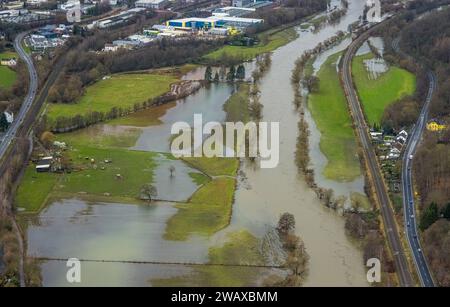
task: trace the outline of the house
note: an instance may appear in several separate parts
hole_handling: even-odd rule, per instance
[[[53,159],[53,157],[49,156],[50,157],[45,157],[40,160],[37,164],[36,167],[36,171],[39,172],[49,172],[50,170]]]
[[[379,132],[370,132],[370,137],[371,135],[372,140],[379,141],[383,140],[382,139],[383,133]]]
[[[137,41],[127,40],[115,40],[114,42],[113,40],[113,45],[118,47],[118,48],[120,47],[128,49],[132,49],[138,47],[139,47],[142,45],[141,42]]]
[[[24,2],[18,1],[14,1],[5,3],[2,4],[3,8],[5,8],[9,10],[13,10],[22,9],[24,6]]]
[[[427,123],[427,130],[434,132],[438,132],[446,129],[447,127],[444,122],[443,122],[439,120],[433,119]]]
[[[17,60],[14,58],[7,58],[3,59],[2,57],[0,65],[1,64],[3,66],[7,66],[12,67],[17,65]]]
[[[10,113],[5,111],[4,114],[6,118],[6,120],[8,123],[9,124],[13,123],[14,119],[14,117],[13,113]]]
[[[396,147],[395,147],[391,149],[390,152],[392,154],[400,154],[401,152],[401,150]]]
[[[406,143],[406,138],[403,136],[398,136],[396,139],[397,142],[403,145]]]
[[[31,6],[35,5],[34,6],[42,4],[48,2],[48,0],[26,0],[26,1],[27,6]]]
[[[398,137],[402,137],[406,140],[408,137],[408,133],[404,130],[403,130],[399,132],[397,136]]]
[[[105,47],[103,49],[104,52],[113,52],[117,51],[120,47],[116,45],[110,44],[105,44]]]

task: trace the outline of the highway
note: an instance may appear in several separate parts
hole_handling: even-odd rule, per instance
[[[436,88],[436,77],[433,72],[429,72],[428,75],[430,82],[428,93],[417,122],[410,134],[403,158],[402,169],[402,179],[403,201],[405,225],[405,231],[411,249],[418,274],[422,286],[427,287],[433,287],[434,283],[426,260],[421,247],[417,229],[417,220],[415,212],[414,192],[413,189],[412,172],[413,156],[421,140],[423,132],[427,122],[429,106]]]
[[[17,35],[14,41],[14,47],[20,58],[26,63],[29,74],[29,78],[30,80],[29,85],[28,92],[23,102],[19,113],[15,115],[14,121],[7,131],[3,140],[0,146],[0,161],[4,158],[5,154],[13,140],[17,136],[20,126],[23,124],[24,120],[30,109],[36,96],[38,85],[38,77],[31,57],[27,54],[23,48],[22,43],[23,38],[28,33],[24,32]]]
[[[370,35],[370,34],[385,23],[381,23],[374,26],[365,32],[353,41],[346,51],[342,61],[342,71],[341,75],[342,81],[351,112],[363,151],[367,167],[368,176],[370,177],[383,220],[385,231],[396,269],[399,279],[400,285],[406,287],[413,286],[414,282],[412,277],[399,235],[393,211],[391,206],[388,192],[380,169],[378,163],[376,155],[372,146],[368,128],[366,124],[364,115],[359,102],[358,96],[354,87],[352,76],[351,67],[352,60],[356,52],[363,43]]]

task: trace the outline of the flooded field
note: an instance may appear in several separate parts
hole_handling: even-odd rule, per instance
[[[223,280],[236,285],[260,285],[263,276],[275,272],[275,268],[257,269],[253,268],[200,266],[194,264],[208,263],[210,247],[220,247],[225,243],[230,232],[246,230],[260,240],[275,224],[283,212],[290,212],[296,217],[296,233],[304,240],[309,257],[309,273],[305,281],[304,286],[367,286],[361,251],[345,234],[344,221],[337,213],[322,206],[313,191],[308,188],[298,172],[294,162],[299,116],[293,105],[293,92],[290,79],[295,60],[305,51],[311,49],[340,30],[346,31],[348,26],[359,18],[363,11],[365,0],[352,0],[347,14],[337,25],[324,27],[317,33],[299,31],[300,37],[275,51],[272,56],[272,65],[260,82],[261,102],[264,106],[263,121],[280,123],[280,163],[275,169],[258,169],[252,163],[241,161],[241,178],[237,187],[230,225],[212,236],[191,236],[185,241],[165,240],[164,234],[168,220],[178,212],[177,202],[186,201],[198,186],[189,174],[196,171],[185,163],[178,161],[160,163],[154,175],[159,197],[165,201],[150,205],[120,204],[92,202],[75,199],[64,199],[52,202],[36,218],[30,219],[27,234],[29,255],[45,259],[41,266],[44,286],[68,285],[65,279],[66,269],[65,262],[58,260],[74,257],[84,260],[82,268],[82,286],[99,285],[141,286],[160,285],[188,285],[193,286],[220,285]],[[234,90],[234,85],[220,83],[211,85],[182,100],[158,108],[157,116],[149,110],[134,114],[139,123],[137,139],[131,149],[145,151],[168,152],[171,125],[178,120],[192,123],[194,113],[202,113],[204,121],[225,121],[223,105]],[[312,128],[312,147],[315,167],[320,168],[324,162],[317,144],[320,137]],[[362,182],[358,180],[345,186],[318,178],[319,183],[328,184],[345,192],[349,189],[360,190]],[[169,178],[167,170],[171,163],[175,164],[176,174],[174,178]],[[190,74],[189,79],[201,78],[202,69]],[[119,120],[115,126],[134,126]],[[347,41],[337,47],[336,52],[345,48]]]

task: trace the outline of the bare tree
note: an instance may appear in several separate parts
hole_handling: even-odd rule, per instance
[[[141,199],[145,199],[149,201],[147,202],[151,202],[157,195],[157,191],[156,187],[151,184],[144,184],[141,188]]]
[[[169,167],[170,175],[171,178],[174,177],[175,167],[172,165]]]
[[[277,228],[280,234],[285,235],[289,234],[291,232],[295,229],[295,217],[291,214],[286,212],[282,214],[279,220]]]

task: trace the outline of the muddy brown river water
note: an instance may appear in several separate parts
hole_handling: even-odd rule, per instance
[[[300,31],[297,39],[273,52],[271,67],[260,81],[261,102],[264,106],[263,121],[275,121],[280,123],[280,163],[275,169],[258,169],[244,162],[241,168],[247,177],[245,185],[240,185],[236,191],[232,217],[230,226],[210,238],[194,237],[185,242],[171,242],[163,239],[164,223],[178,210],[169,202],[162,202],[152,207],[124,204],[89,203],[74,199],[67,199],[51,203],[37,218],[40,222],[30,221],[27,233],[29,255],[39,257],[123,260],[128,261],[207,262],[208,247],[222,243],[224,236],[229,231],[246,229],[258,237],[262,237],[270,226],[274,226],[282,212],[289,212],[295,215],[298,235],[303,239],[310,258],[308,274],[304,286],[367,286],[362,253],[355,244],[345,234],[344,219],[335,212],[322,206],[313,192],[299,175],[294,160],[298,128],[299,115],[293,105],[293,92],[290,79],[295,60],[305,51],[314,47],[340,30],[346,31],[349,25],[358,20],[363,11],[365,0],[352,0],[347,14],[337,25],[325,27],[316,33]],[[222,106],[233,91],[233,85],[217,84],[203,89],[187,98],[172,105],[160,118],[161,124],[144,128],[133,149],[153,151],[167,151],[171,124],[176,121],[192,121],[194,113],[202,113],[205,120],[223,121],[225,117]],[[83,285],[143,286],[150,285],[153,278],[165,278],[188,274],[192,268],[184,265],[88,262],[83,264]],[[54,260],[42,262],[43,284],[49,286],[68,285],[65,278],[67,269],[64,262]],[[183,200],[196,187],[188,175],[178,179],[185,182],[188,188],[177,194],[177,200]],[[164,193],[169,196],[174,189],[168,187]],[[161,187],[170,183],[158,183]]]

